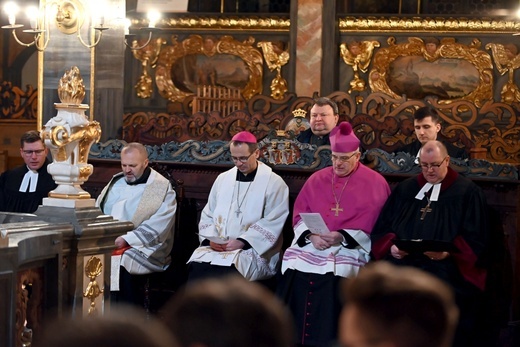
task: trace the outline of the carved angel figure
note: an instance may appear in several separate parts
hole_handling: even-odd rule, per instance
[[[512,44],[508,44],[504,45],[500,44],[488,43],[485,48],[491,50],[494,62],[498,71],[503,75],[508,71],[508,82],[503,87],[501,93],[501,98],[502,102],[509,104],[515,101],[520,101],[520,91],[514,81],[514,71],[520,67],[520,54],[518,54],[518,49],[516,45]]]
[[[265,61],[270,71],[276,70],[277,74],[271,83],[271,97],[278,100],[281,100],[288,89],[286,80],[281,75],[281,67],[287,63],[290,57],[288,50],[284,50],[285,43],[280,41],[274,42],[261,41],[256,45],[262,49],[262,50]]]
[[[143,48],[138,50],[133,50],[132,52],[135,58],[141,62],[142,72],[138,82],[135,86],[137,96],[140,98],[150,98],[152,93],[152,78],[150,75],[149,71],[155,67],[161,48],[166,42],[162,39],[157,39],[150,44]],[[137,47],[137,41],[134,41],[132,46]]]
[[[380,43],[377,41],[353,41],[349,43],[342,43],[340,46],[340,52],[343,59],[346,64],[352,66],[354,76],[350,84],[351,88],[349,90],[349,94],[353,91],[363,91],[366,87],[366,82],[359,77],[359,71],[366,73],[371,61],[373,53],[375,47],[379,47]]]

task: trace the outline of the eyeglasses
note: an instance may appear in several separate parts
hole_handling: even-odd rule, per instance
[[[241,157],[237,157],[231,156],[231,160],[236,163],[237,162],[246,163],[249,159],[254,153],[254,152],[247,156]]]
[[[333,115],[331,114],[311,114],[310,117],[315,119],[316,118],[321,117],[319,118],[323,118]]]
[[[448,157],[447,156],[439,163],[434,163],[430,164],[424,163],[420,163],[421,168],[425,170],[429,170],[431,168],[435,169],[439,168]]]
[[[349,156],[343,156],[339,157],[335,155],[331,155],[331,159],[332,161],[336,161],[342,163],[344,163],[348,161],[354,156],[360,152],[355,151],[357,152],[355,152]]]
[[[45,149],[40,149],[38,150],[23,150],[24,155],[28,156],[32,156],[32,154],[36,154],[36,156],[41,156],[45,151]]]

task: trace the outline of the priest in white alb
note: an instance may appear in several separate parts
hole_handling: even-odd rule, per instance
[[[175,215],[177,206],[176,199],[176,193],[173,189],[169,180],[164,177],[158,172],[149,167],[148,153],[145,147],[139,143],[129,143],[121,150],[121,162],[122,172],[116,174],[100,194],[96,202],[103,213],[110,215],[121,221],[131,221],[134,225],[134,229],[116,238],[115,243],[116,250],[112,260],[111,285],[112,299],[119,302],[142,305],[145,287],[148,280],[148,274],[165,271],[170,265],[171,261],[170,253],[173,247],[174,237]]]
[[[282,178],[273,172],[271,168],[258,160],[259,152],[256,138],[251,132],[243,131],[236,134],[231,140],[229,148],[234,167],[218,176],[213,185],[209,195],[207,204],[202,211],[199,227],[200,246],[195,250],[188,262],[190,263],[189,281],[210,277],[216,277],[237,272],[250,281],[268,279],[275,275],[279,266],[282,243],[282,230],[288,214],[288,188]]]
[[[359,139],[355,135],[350,124],[343,121],[330,132],[332,166],[323,169],[311,175],[304,185],[295,202],[293,218],[294,238],[291,245],[284,254],[282,265],[283,278],[278,291],[293,313],[296,326],[297,337],[296,346],[329,346],[337,335],[337,323],[341,307],[338,291],[339,279],[355,277],[360,268],[368,262],[371,248],[370,233],[381,209],[390,193],[390,189],[384,178],[378,173],[360,163]],[[301,213],[320,213],[329,231],[321,233],[308,225],[301,217]]]

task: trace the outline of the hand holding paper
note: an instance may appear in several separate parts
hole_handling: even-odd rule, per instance
[[[311,232],[312,233],[317,234],[321,234],[330,232],[320,213],[300,213],[300,216],[303,220],[305,224]]]

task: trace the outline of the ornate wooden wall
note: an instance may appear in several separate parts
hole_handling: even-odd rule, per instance
[[[339,104],[340,119],[351,122],[365,149],[378,148],[391,152],[414,139],[413,114],[415,109],[428,103],[441,110],[443,127],[440,137],[468,150],[481,147],[487,151],[486,158],[491,161],[507,163],[520,164],[520,145],[518,139],[520,124],[518,117],[520,106],[518,102],[509,103],[487,100],[478,108],[472,101],[462,100],[445,103],[434,97],[429,97],[424,100],[394,98],[385,93],[371,93],[358,104],[354,96],[345,92],[337,92],[328,96]],[[228,140],[237,132],[245,129],[252,131],[260,140],[274,129],[285,130],[294,117],[292,112],[299,108],[309,112],[313,98],[286,94],[282,101],[263,96],[256,96],[247,102],[245,109],[233,112],[225,117],[216,112],[208,114],[200,112],[190,115],[188,109],[173,114],[148,112],[141,112],[125,115],[123,126],[123,140],[157,145],[168,142]]]

